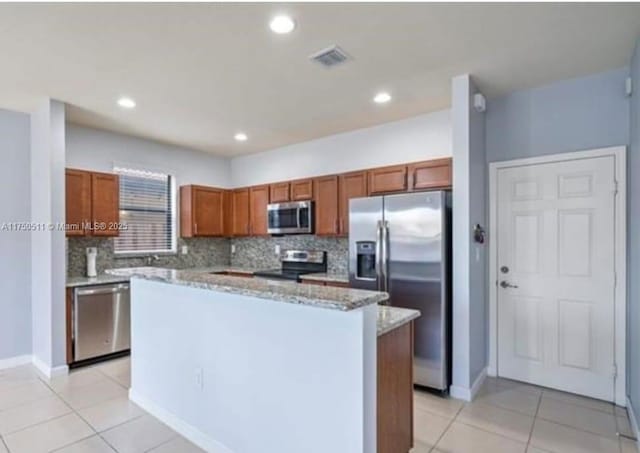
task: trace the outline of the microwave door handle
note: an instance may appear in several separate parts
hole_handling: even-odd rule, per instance
[[[298,231],[301,227],[301,217],[303,209],[301,208],[297,208],[296,212],[297,212],[297,225]]]

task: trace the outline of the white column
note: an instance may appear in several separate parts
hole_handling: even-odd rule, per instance
[[[44,226],[44,230],[33,231],[31,235],[31,249],[32,343],[34,364],[45,374],[52,375],[66,372],[65,347],[66,338],[65,293],[65,233],[56,226],[64,224],[65,210],[65,104],[59,101],[48,99],[31,115],[31,220],[34,225]]]

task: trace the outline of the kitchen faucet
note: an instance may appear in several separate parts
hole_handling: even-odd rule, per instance
[[[146,262],[147,266],[151,266],[153,262],[157,262],[160,259],[158,255],[150,255],[146,257]]]

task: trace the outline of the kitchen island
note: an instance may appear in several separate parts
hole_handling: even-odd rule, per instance
[[[184,271],[144,268],[111,271],[116,275],[131,277],[132,321],[132,384],[129,398],[209,452],[361,452],[374,453],[376,449],[377,336],[379,323],[384,330],[402,322],[402,317],[378,317],[378,303],[388,300],[385,293]],[[403,313],[407,322],[418,313]]]

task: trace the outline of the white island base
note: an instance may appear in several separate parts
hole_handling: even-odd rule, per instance
[[[132,380],[130,399],[205,450],[223,453],[376,453],[376,330],[377,306],[373,304],[347,311],[270,300],[239,294],[133,278],[131,282],[132,316]]]

